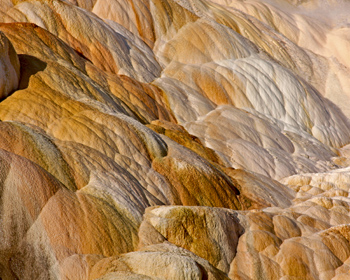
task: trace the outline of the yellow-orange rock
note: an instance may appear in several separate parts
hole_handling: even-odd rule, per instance
[[[155,59],[152,51],[146,44],[140,45],[128,39],[124,34],[117,32],[99,18],[88,12],[66,2],[58,0],[44,1],[30,0],[19,3],[12,8],[8,10],[4,20],[6,22],[28,22],[36,24],[41,27],[46,29],[67,43],[99,68],[108,72],[128,75],[142,81],[150,82],[160,74],[160,67]],[[90,25],[89,29],[85,28],[85,25]],[[35,10],[35,15],[29,11]]]
[[[220,279],[227,280],[284,279],[336,280],[349,278],[350,260],[350,120],[350,78],[348,5],[340,1],[307,1],[157,0],[2,0],[0,8],[0,279],[154,279]]]

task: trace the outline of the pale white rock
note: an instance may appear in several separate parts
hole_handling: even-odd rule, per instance
[[[306,133],[300,135],[285,131],[276,125],[272,125],[266,118],[261,118],[245,111],[227,105],[225,106],[220,106],[205,116],[200,118],[195,122],[188,122],[185,126],[188,131],[198,137],[209,147],[219,152],[224,161],[230,167],[247,169],[254,172],[277,179],[283,178],[301,171],[306,172],[319,172],[327,170],[331,165],[331,158],[336,155],[326,146]],[[324,164],[326,161],[329,165]]]
[[[223,7],[235,15],[237,9],[267,25],[264,34],[272,34],[272,30],[278,34],[283,34],[283,36],[278,35],[284,43],[290,45],[284,51],[289,53],[290,57],[294,60],[295,65],[298,69],[297,74],[301,76],[316,87],[321,93],[341,108],[347,117],[349,117],[349,70],[349,61],[348,57],[349,43],[348,21],[347,16],[349,5],[341,1],[327,1],[321,3],[317,1],[304,1],[300,2],[286,1],[273,1],[265,2],[252,0],[243,2],[228,0],[229,1],[214,0],[215,3]],[[270,40],[274,41],[274,37],[270,35]],[[287,38],[294,43],[288,42]],[[272,54],[275,59],[277,57]]]
[[[217,61],[236,58],[244,58],[260,51],[248,40],[231,29],[212,20],[201,18],[194,22],[189,23],[183,27],[168,41],[161,40],[157,42],[154,50],[157,57],[164,68],[172,62],[176,62],[184,64],[202,64],[213,61]],[[222,37],[226,37],[226,40],[222,41]]]

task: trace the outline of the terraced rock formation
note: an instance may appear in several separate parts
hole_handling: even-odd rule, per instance
[[[230,279],[337,280],[350,279],[350,29],[347,3],[313,1],[203,0],[1,0],[0,9],[0,279],[75,279],[80,280],[155,279]]]

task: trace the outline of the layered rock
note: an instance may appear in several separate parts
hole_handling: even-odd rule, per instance
[[[349,27],[340,19],[316,17],[322,8],[318,1],[286,2],[179,0],[44,0],[8,1],[0,3],[0,184],[0,278],[7,279],[343,279],[349,278],[350,256],[349,144],[350,140],[348,73]],[[340,3],[333,2],[326,7],[339,11]]]

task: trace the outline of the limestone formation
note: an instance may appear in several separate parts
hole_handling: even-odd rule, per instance
[[[241,280],[280,279],[341,280],[350,278],[350,52],[349,4],[340,1],[174,0],[2,0],[0,7],[0,279],[157,280],[204,279]]]

